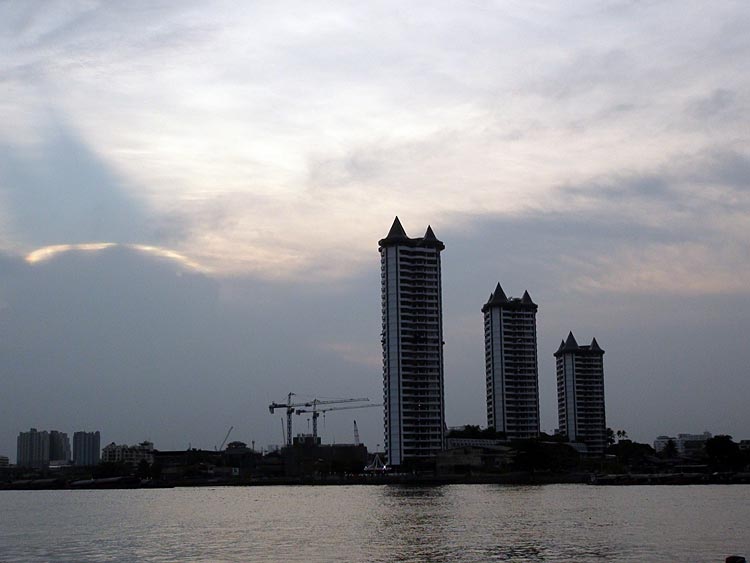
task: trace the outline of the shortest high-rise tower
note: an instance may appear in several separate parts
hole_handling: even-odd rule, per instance
[[[557,374],[559,432],[567,437],[569,441],[585,443],[590,454],[602,455],[606,447],[606,428],[603,365],[604,350],[600,348],[594,337],[590,345],[579,345],[571,332],[555,353]]]
[[[526,291],[521,298],[508,298],[499,283],[482,309],[484,316],[486,373],[487,419],[488,427],[504,433],[508,439],[522,439],[536,437],[539,433],[539,411],[536,318],[537,306]]]

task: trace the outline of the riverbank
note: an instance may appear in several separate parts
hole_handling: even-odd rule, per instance
[[[356,475],[308,477],[286,477],[235,479],[208,477],[170,481],[152,480],[143,480],[133,477],[122,477],[68,481],[61,479],[41,479],[21,480],[0,484],[0,490],[48,490],[176,488],[222,486],[296,486],[405,485],[433,486],[463,484],[535,485],[558,484],[585,484],[605,486],[651,485],[746,484],[750,484],[750,473],[728,473],[618,474],[599,475],[588,473],[572,473],[514,472],[494,475],[446,475],[412,474]]]

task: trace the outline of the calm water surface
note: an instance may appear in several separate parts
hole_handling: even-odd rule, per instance
[[[475,562],[498,561],[527,562],[723,562],[726,555],[739,554],[750,558],[750,486],[598,487],[577,485],[519,486],[472,485],[425,488],[400,486],[308,487],[273,487],[98,491],[0,491],[0,562],[132,562],[136,561],[169,562],[268,562]]]

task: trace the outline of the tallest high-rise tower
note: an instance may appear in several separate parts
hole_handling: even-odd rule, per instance
[[[387,236],[379,241],[381,263],[382,337],[384,380],[385,426],[385,446],[389,464],[393,466],[417,466],[429,462],[443,447],[445,435],[444,412],[442,305],[441,292],[441,252],[445,245],[437,239],[429,225],[422,238],[408,238],[397,216]]]

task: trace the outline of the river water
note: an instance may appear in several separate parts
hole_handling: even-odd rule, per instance
[[[476,562],[499,561],[524,562],[721,562],[733,553],[750,557],[750,486],[656,486],[604,487],[575,485],[516,486],[458,485],[435,487],[391,486],[292,487],[234,487],[146,490],[80,491],[0,491],[0,561],[7,562],[260,562]]]

